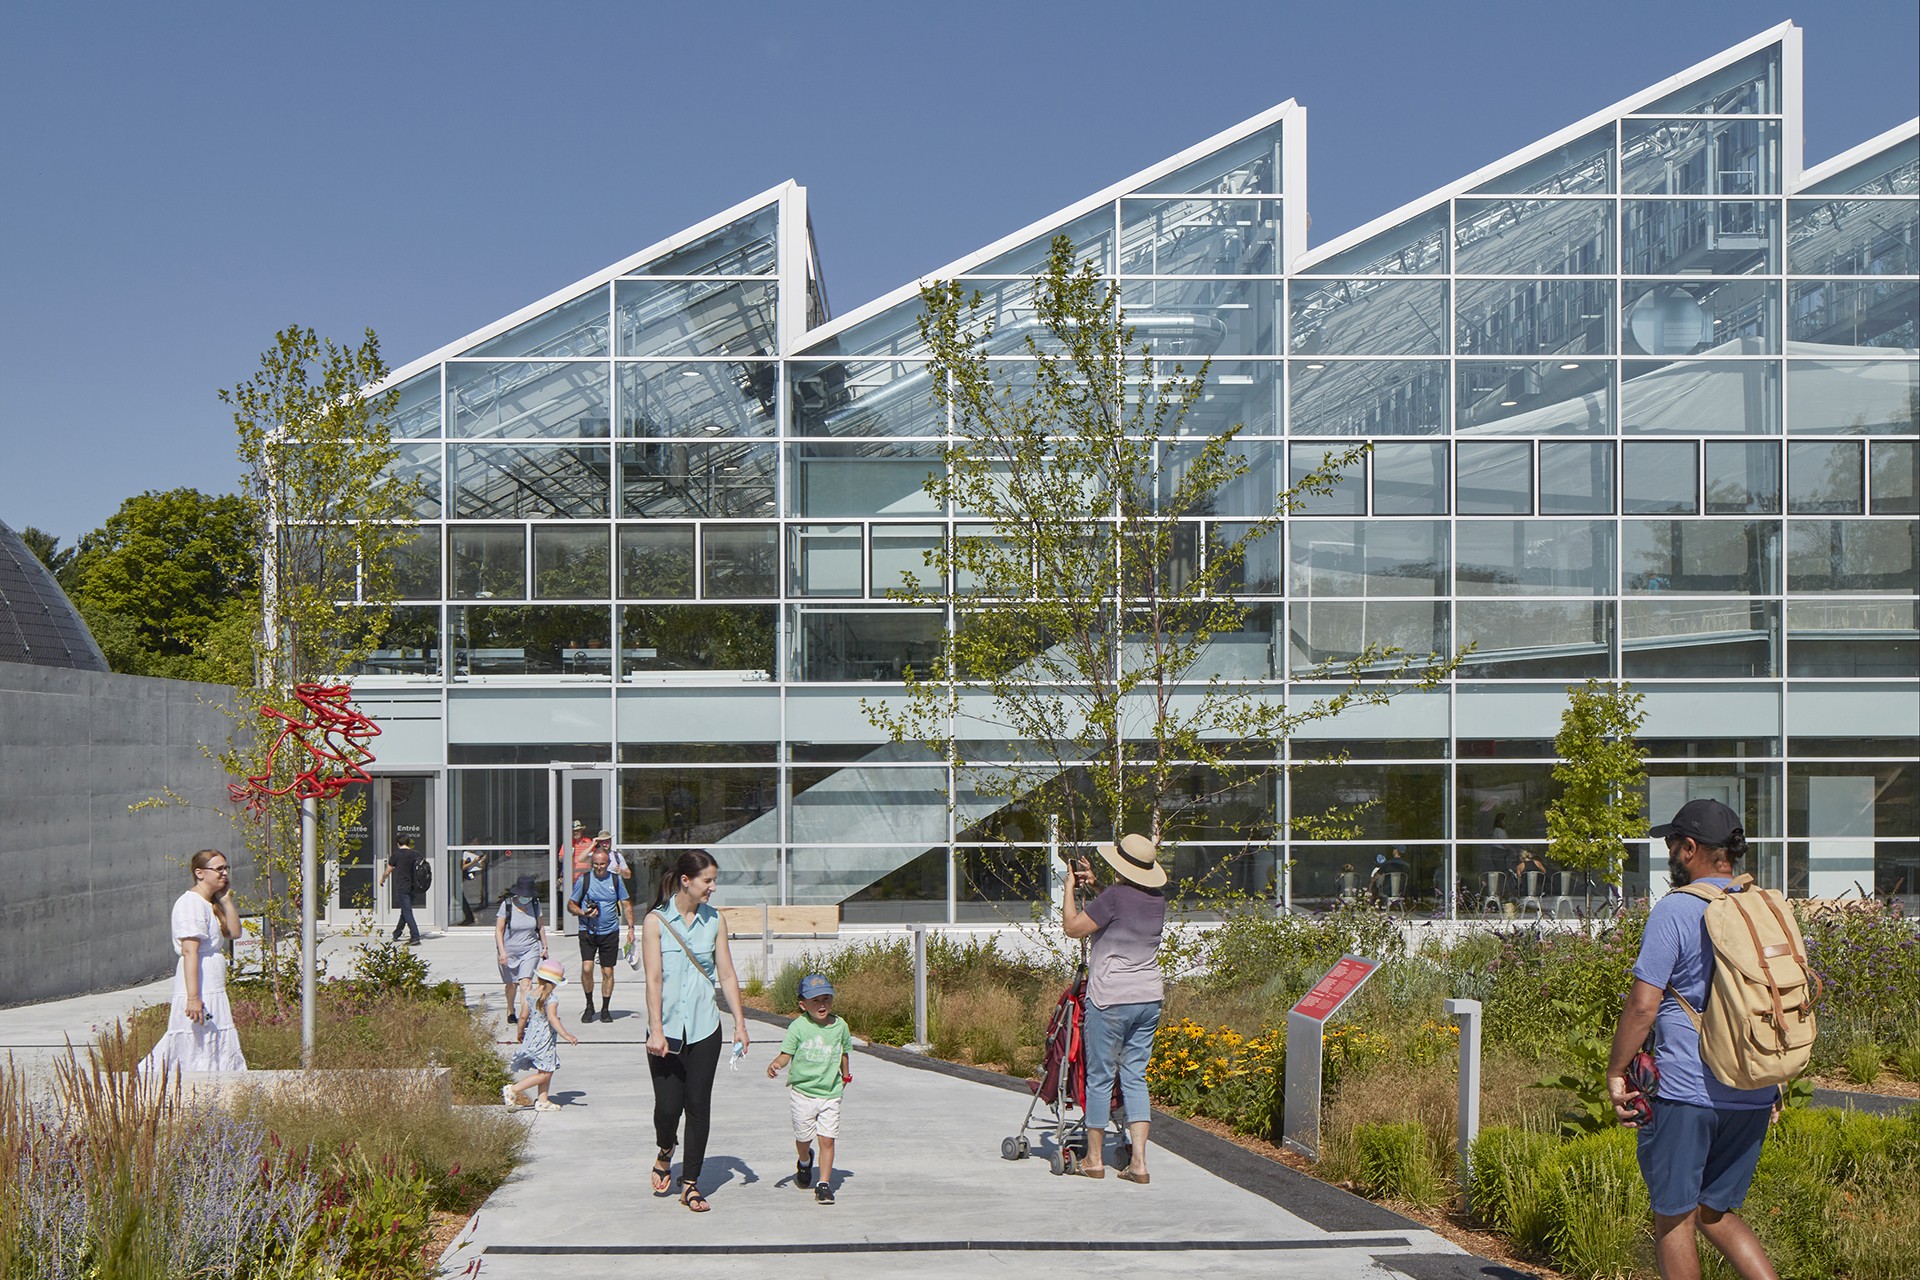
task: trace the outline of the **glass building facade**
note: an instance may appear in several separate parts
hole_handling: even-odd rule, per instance
[[[1397,847],[1410,867],[1406,897],[1435,914],[1480,909],[1491,872],[1544,848],[1554,746],[1569,683],[1622,677],[1645,694],[1650,809],[1712,795],[1742,811],[1762,880],[1817,897],[1872,891],[1920,900],[1920,120],[1809,170],[1799,157],[1799,31],[1784,25],[1327,245],[1306,247],[1304,111],[1290,102],[936,272],[980,290],[999,321],[993,358],[1019,380],[1032,283],[1056,234],[1116,283],[1136,330],[1162,356],[1213,361],[1188,432],[1236,425],[1248,468],[1200,525],[1263,515],[1291,478],[1359,439],[1374,447],[1330,492],[1296,507],[1244,570],[1247,628],[1218,651],[1225,675],[1297,703],[1315,694],[1304,673],[1375,644],[1471,653],[1444,687],[1346,714],[1279,750],[1292,771],[1221,795],[1173,834],[1177,874],[1207,873],[1300,910],[1324,904]],[[930,751],[890,744],[859,709],[933,651],[951,617],[891,600],[888,590],[966,516],[933,505],[922,485],[950,430],[924,365],[912,285],[838,318],[829,317],[801,187],[787,183],[396,372],[403,466],[425,483],[391,645],[353,675],[359,700],[386,728],[362,864],[374,866],[393,827],[410,825],[446,858],[444,920],[482,913],[521,871],[552,885],[576,823],[607,830],[635,866],[691,846],[716,854],[728,903],[836,903],[850,922],[1021,920],[1048,889],[1044,815],[978,796]],[[1290,839],[1285,816],[1363,805],[1359,838],[1335,844]],[[1627,892],[1655,889],[1652,850],[1636,842]],[[1553,875],[1541,896],[1585,892]]]

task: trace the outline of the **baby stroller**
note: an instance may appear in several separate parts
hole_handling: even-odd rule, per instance
[[[1002,1140],[1001,1155],[1006,1160],[1023,1160],[1034,1152],[1028,1134],[1051,1135],[1054,1140],[1046,1152],[1052,1174],[1060,1175],[1076,1172],[1089,1147],[1084,1115],[1086,1080],[1084,1031],[1087,972],[1084,949],[1071,983],[1060,996],[1048,1025],[1041,1077],[1027,1082],[1033,1096],[1019,1132]],[[1130,1144],[1123,1138],[1115,1159],[1123,1164],[1131,1162]],[[1118,1080],[1114,1081],[1113,1116],[1122,1115]]]

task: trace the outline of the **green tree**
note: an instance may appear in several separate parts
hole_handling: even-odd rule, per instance
[[[34,526],[28,526],[20,532],[21,541],[43,564],[65,588],[67,584],[66,576],[75,555],[75,547],[60,547],[60,538]]]
[[[1643,697],[1627,684],[1591,679],[1568,689],[1569,700],[1554,745],[1561,760],[1552,773],[1561,793],[1546,808],[1550,857],[1564,867],[1594,875],[1610,886],[1620,885],[1624,841],[1644,828],[1646,776],[1641,748],[1635,736],[1646,715],[1641,709]]]
[[[1339,470],[1365,454],[1365,444],[1330,451],[1323,464],[1250,516],[1223,514],[1222,493],[1261,486],[1234,428],[1198,437],[1186,420],[1205,392],[1208,368],[1166,367],[1130,328],[1116,289],[1089,266],[1076,270],[1070,241],[1056,238],[1018,346],[995,337],[995,319],[982,298],[949,281],[923,288],[920,327],[936,397],[950,413],[953,438],[924,488],[941,508],[966,513],[966,523],[926,557],[927,575],[908,574],[893,598],[948,611],[955,620],[926,669],[907,669],[905,699],[863,701],[866,717],[896,740],[926,743],[962,771],[964,790],[1062,814],[1063,838],[1077,843],[1136,828],[1159,840],[1190,820],[1217,827],[1230,805],[1215,803],[1275,770],[1268,760],[1297,728],[1444,678],[1455,660],[1372,644],[1350,661],[1322,663],[1310,675],[1335,687],[1303,706],[1284,703],[1264,684],[1273,651],[1273,631],[1242,600],[1249,557],[1269,556],[1281,514],[1302,494],[1329,492]],[[1296,830],[1315,828],[1316,815],[1294,815]],[[1026,356],[1018,366],[992,360],[989,354]],[[1244,833],[1250,841],[1271,839],[1269,829]]]
[[[128,498],[102,526],[80,539],[67,574],[69,593],[89,623],[115,671],[202,681],[231,678],[232,672],[208,661],[204,649],[217,618],[258,591],[258,557],[254,516],[247,499],[234,495],[209,495],[190,487],[148,492]]]

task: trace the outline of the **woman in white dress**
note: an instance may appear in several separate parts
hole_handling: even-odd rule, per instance
[[[228,857],[217,850],[201,850],[190,859],[194,885],[174,902],[171,923],[172,945],[178,956],[167,1032],[140,1065],[140,1071],[243,1071],[247,1070],[226,992],[227,942],[240,936],[239,915],[229,890]]]

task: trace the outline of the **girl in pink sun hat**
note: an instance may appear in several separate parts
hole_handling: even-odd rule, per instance
[[[522,990],[517,1039],[521,1046],[510,1063],[510,1069],[526,1071],[520,1078],[502,1088],[503,1101],[510,1111],[527,1105],[523,1094],[530,1088],[537,1090],[537,1100],[532,1105],[535,1111],[554,1111],[560,1109],[548,1096],[553,1073],[558,1070],[557,1037],[563,1037],[572,1045],[578,1045],[578,1039],[565,1028],[560,1019],[557,1002],[550,999],[554,991],[566,981],[563,964],[554,958],[539,963],[534,974],[533,990]]]

